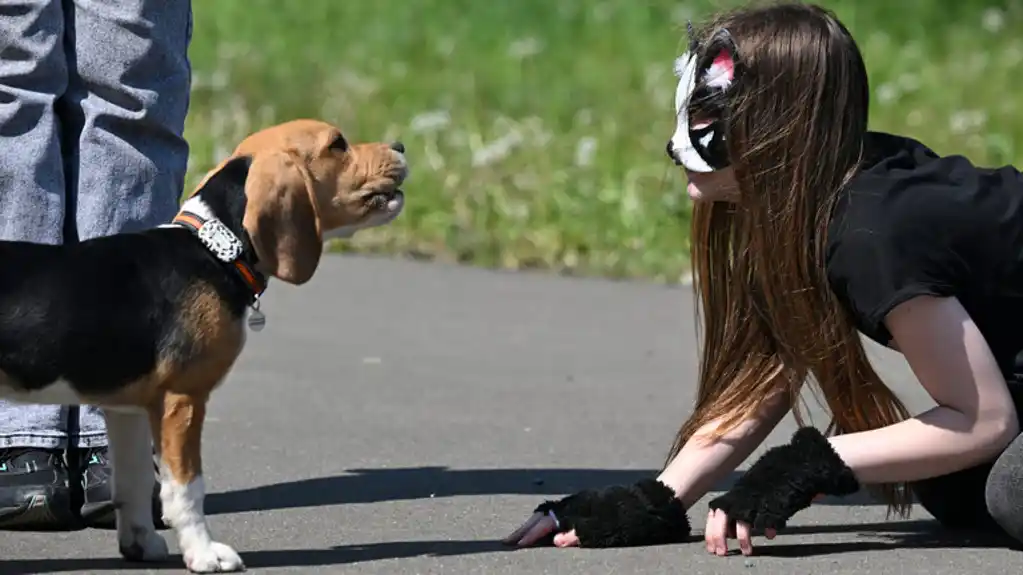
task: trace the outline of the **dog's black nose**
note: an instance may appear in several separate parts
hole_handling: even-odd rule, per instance
[[[391,144],[391,148],[396,151],[400,153],[405,153],[405,147],[402,142],[396,141]]]

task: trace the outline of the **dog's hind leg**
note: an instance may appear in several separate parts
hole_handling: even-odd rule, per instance
[[[238,553],[227,545],[214,541],[211,536],[204,512],[205,491],[202,472],[201,439],[208,395],[201,393],[169,393],[164,396],[161,409],[154,409],[150,416],[154,421],[154,430],[159,427],[160,446],[161,496],[164,519],[175,530],[186,567],[192,572],[201,573],[244,571],[245,567]]]
[[[116,411],[108,408],[104,410],[108,436],[113,474],[112,491],[115,504],[119,549],[122,556],[131,561],[160,561],[168,558],[168,548],[166,542],[155,530],[152,514],[152,496],[155,480],[152,470],[152,460],[150,423],[146,412]]]

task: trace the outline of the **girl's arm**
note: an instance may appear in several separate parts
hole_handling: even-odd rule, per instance
[[[712,422],[699,429],[657,478],[674,490],[686,509],[691,507],[720,481],[733,471],[759,446],[790,410],[787,393],[779,393],[763,404],[760,412],[716,440],[709,439],[709,435],[719,424]]]
[[[850,468],[861,483],[917,481],[958,471],[992,459],[1019,434],[1017,414],[1004,378],[992,353],[978,328],[956,298],[916,297],[896,307],[887,317],[886,324],[917,378],[938,406],[914,418],[880,429],[834,437],[829,440],[839,456]]]
[[[982,334],[956,299],[920,296],[899,305],[887,317],[885,322],[918,379],[939,406],[921,415],[877,430],[842,435],[828,439],[812,428],[799,429],[789,444],[772,448],[759,459],[727,493],[708,502],[713,510],[706,529],[707,549],[720,555],[727,554],[727,525],[734,520],[736,537],[744,554],[751,554],[751,524],[770,530],[784,526],[790,517],[808,505],[815,495],[846,495],[857,491],[861,484],[911,482],[952,473],[992,459],[1020,432],[1016,411],[1003,375]]]

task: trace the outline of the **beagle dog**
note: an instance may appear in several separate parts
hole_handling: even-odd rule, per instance
[[[388,224],[403,210],[404,195],[400,188],[409,171],[401,143],[349,143],[337,127],[315,120],[295,120],[254,133],[240,143],[231,156],[206,175],[170,223],[141,232],[119,234],[62,246],[0,241],[0,397],[19,402],[68,405],[89,404],[104,407],[111,453],[119,551],[128,560],[159,561],[168,557],[168,545],[155,530],[151,502],[154,487],[153,445],[158,458],[163,521],[174,530],[187,570],[198,573],[243,571],[243,561],[230,546],[213,540],[205,518],[201,440],[207,400],[238,358],[244,344],[246,312],[252,329],[262,327],[259,299],[271,277],[299,286],[314,277],[326,237],[348,237],[360,229]]]

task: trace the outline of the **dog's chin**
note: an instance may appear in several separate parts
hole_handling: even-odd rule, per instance
[[[388,199],[384,207],[383,212],[386,220],[382,223],[388,223],[398,216],[404,208],[405,202],[405,197],[404,192],[400,189],[395,189]],[[374,217],[378,215],[375,213]]]
[[[364,229],[388,224],[396,218],[403,210],[405,203],[405,196],[403,191],[397,188],[391,191],[373,194],[367,201],[370,207],[370,211],[365,217],[362,223],[358,225],[356,229]]]
[[[397,189],[392,192],[379,194],[381,200],[373,200],[376,204],[360,223],[343,226],[322,232],[324,240],[335,239],[348,239],[354,236],[358,231],[390,224],[402,211],[405,204],[405,197],[403,191]]]

